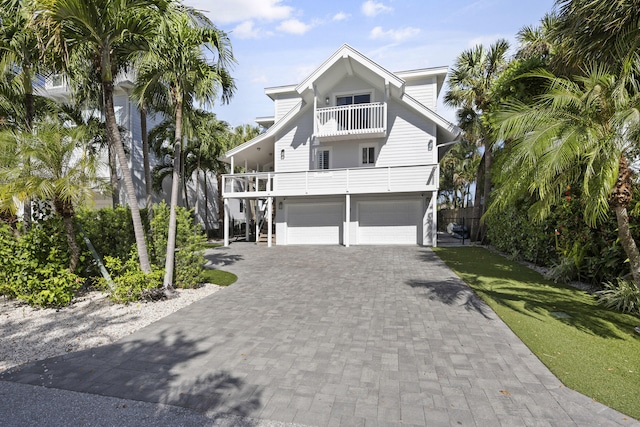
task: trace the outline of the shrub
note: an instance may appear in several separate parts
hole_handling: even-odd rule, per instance
[[[604,289],[596,293],[596,296],[599,303],[608,308],[614,309],[623,312],[635,314],[640,314],[640,290],[631,281],[619,278],[615,282],[608,282],[604,283]]]
[[[83,279],[68,270],[68,255],[66,251],[66,241],[62,233],[57,228],[59,221],[55,217],[36,225],[27,233],[20,237],[14,235],[6,225],[0,226],[0,294],[21,300],[33,306],[48,307],[60,307],[68,304],[73,298],[83,283]]]
[[[178,207],[176,213],[176,245],[174,279],[174,286],[182,288],[189,288],[196,287],[203,282],[203,273],[205,260],[203,255],[206,239],[199,226],[194,224],[192,212],[182,207]],[[154,263],[160,267],[164,267],[166,258],[166,250],[170,208],[166,203],[162,202],[154,206],[154,214],[151,226],[154,252],[155,256]]]
[[[99,210],[83,209],[79,210],[77,214],[77,220],[82,226],[87,236],[95,247],[98,254],[102,257],[108,256],[123,259],[127,259],[136,243],[130,209],[128,207],[118,206],[115,208],[103,208]],[[147,220],[146,209],[141,209],[141,216],[145,230],[149,231],[149,225]],[[97,275],[97,271],[91,271]]]
[[[500,251],[508,254],[511,258],[524,260],[540,265],[548,265],[556,259],[554,249],[553,229],[548,221],[538,224],[530,220],[527,214],[528,206],[524,201],[517,205],[508,206],[500,212],[496,212],[486,217],[487,232],[491,245]]]
[[[103,278],[99,278],[99,285],[109,294],[109,298],[115,302],[120,303],[127,303],[142,300],[153,300],[162,299],[164,295],[161,288],[162,284],[163,274],[162,270],[155,269],[151,273],[146,274],[140,269],[137,255],[134,250],[125,262],[116,257],[105,256],[105,266],[109,271],[113,281],[112,285]]]

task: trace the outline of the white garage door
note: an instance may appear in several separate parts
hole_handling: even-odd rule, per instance
[[[339,203],[326,203],[322,204],[292,204],[287,206],[287,244],[340,244],[342,240],[343,205]]]
[[[421,222],[421,201],[375,201],[359,202],[358,207],[358,244],[419,244],[418,234]]]

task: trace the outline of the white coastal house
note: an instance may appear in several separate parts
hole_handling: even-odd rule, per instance
[[[223,176],[223,196],[226,207],[233,199],[253,200],[258,208],[256,233],[266,235],[267,246],[308,244],[357,245],[401,244],[436,246],[436,202],[439,183],[439,161],[444,149],[458,138],[460,130],[435,112],[437,99],[447,73],[447,67],[430,68],[391,73],[350,46],[343,45],[302,82],[295,85],[267,88],[265,92],[275,103],[275,116],[258,119],[258,123],[268,128],[266,132],[226,153],[225,158],[232,166],[231,171],[243,168],[243,172]],[[228,234],[224,244],[229,245]]]

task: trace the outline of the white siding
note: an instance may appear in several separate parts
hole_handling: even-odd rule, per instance
[[[417,113],[403,106],[394,100],[390,100],[388,108],[388,135],[385,144],[381,147],[376,166],[397,166],[436,163],[436,139],[434,135],[434,124],[427,121]],[[432,151],[428,151],[428,142],[433,139]]]
[[[312,134],[313,124],[312,110],[308,109],[302,116],[276,136],[276,140],[274,154],[276,172],[286,172],[310,170],[310,139]],[[281,150],[285,149],[285,159],[281,161]]]
[[[435,111],[437,104],[436,89],[437,91],[437,83],[435,77],[428,77],[426,78],[407,81],[405,88],[406,93],[427,107]]]
[[[335,105],[335,99],[336,95],[354,94],[371,93],[372,95],[371,102],[383,102],[384,93],[382,87],[378,88],[374,88],[370,83],[355,76],[351,76],[343,79],[329,91],[330,92],[324,96],[329,96],[330,100],[330,105]],[[324,101],[324,98],[320,98]]]
[[[275,120],[276,122],[280,119],[286,114],[300,101],[300,97],[296,94],[280,94],[275,101]]]

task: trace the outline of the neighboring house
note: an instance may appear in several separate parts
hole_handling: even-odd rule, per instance
[[[142,208],[146,205],[146,195],[144,179],[144,168],[142,148],[140,111],[131,97],[135,81],[135,76],[132,72],[117,77],[114,87],[114,102],[117,124],[124,130],[123,141],[126,150],[129,155],[129,163],[137,196],[138,205]],[[204,180],[201,172],[197,185],[195,177],[189,182],[188,189],[189,206],[193,209],[197,220],[208,230],[215,230],[219,229],[217,179],[213,173],[207,173],[207,195],[205,199]],[[58,74],[45,78],[43,94],[48,97],[62,103],[69,103],[71,99],[71,92],[65,76]],[[163,183],[162,192],[153,195],[153,202],[164,200],[169,204],[171,185],[171,178],[167,177]],[[97,194],[94,201],[96,208],[111,206],[112,200],[110,195]],[[100,177],[108,181],[109,177],[108,158],[107,147],[102,153],[103,166],[99,172]],[[231,207],[230,213],[232,218],[245,218],[239,207],[240,202],[236,201]],[[118,169],[120,193],[118,198],[125,203],[128,202],[121,173]],[[163,119],[159,116],[147,115],[147,127],[149,131]],[[152,169],[159,161],[150,152],[150,161]],[[86,111],[87,114],[100,114],[100,111]]]
[[[439,181],[439,161],[447,146],[459,137],[459,129],[435,113],[437,98],[447,73],[447,67],[431,68],[391,73],[348,45],[344,45],[298,85],[268,88],[264,91],[275,102],[275,116],[258,119],[258,123],[268,128],[265,133],[227,152],[225,158],[235,169],[244,168],[244,173],[224,175],[223,190],[225,205],[235,199],[253,200],[258,208],[258,230],[267,236],[267,245],[324,244],[348,245],[389,244],[436,245],[436,203]]]

